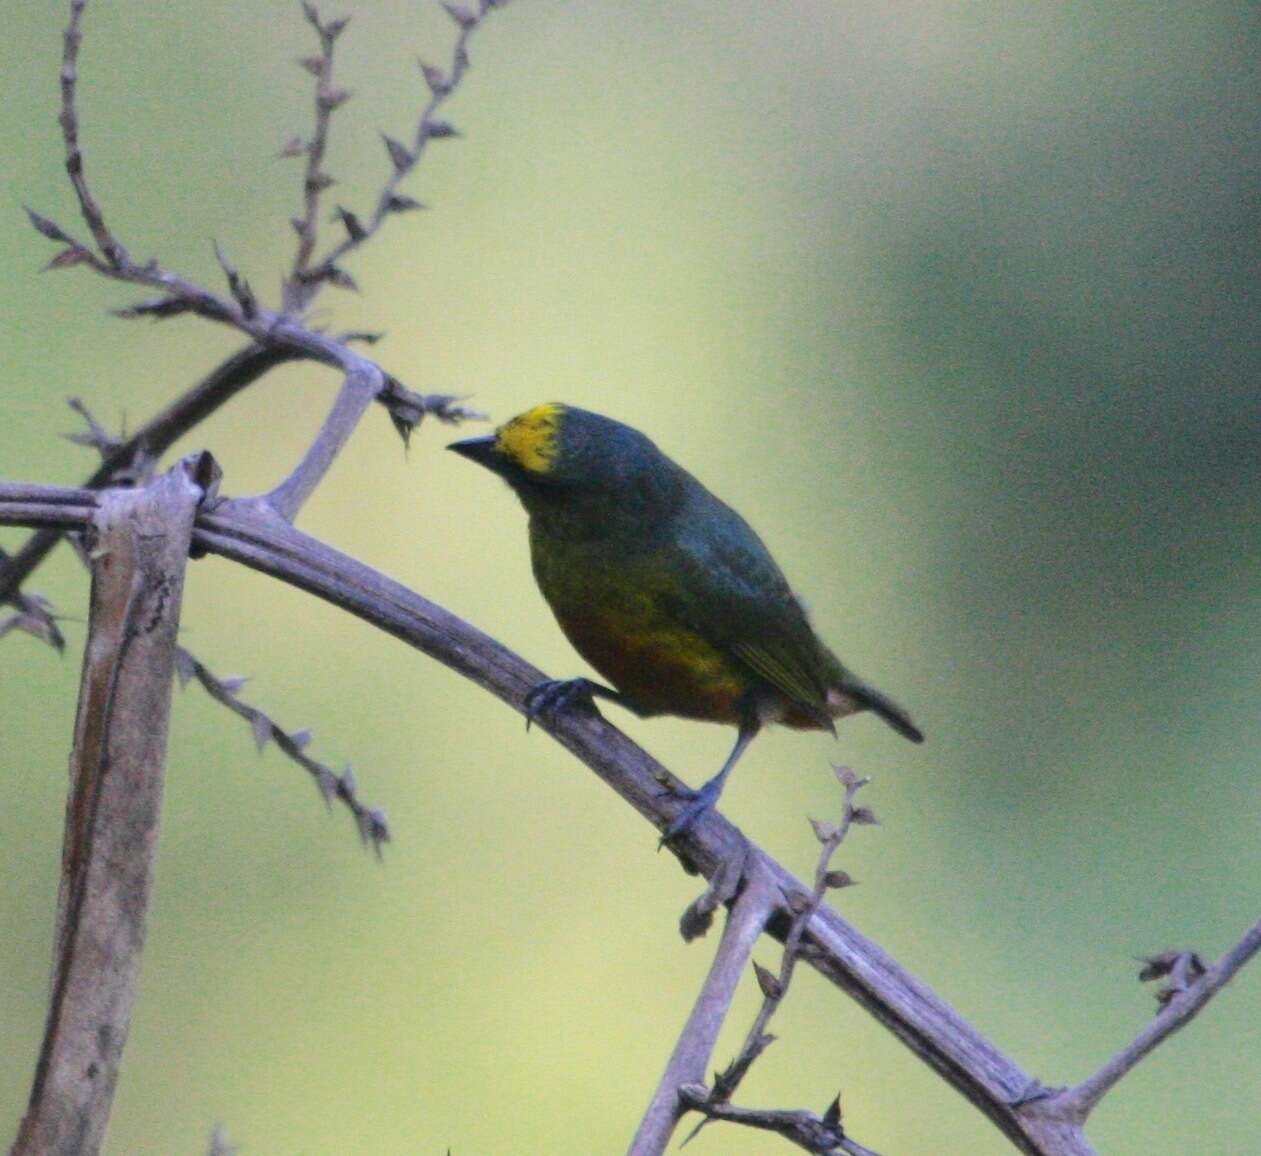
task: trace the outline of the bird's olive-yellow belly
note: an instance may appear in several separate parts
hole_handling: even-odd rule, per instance
[[[643,714],[671,714],[723,722],[738,722],[740,701],[749,687],[748,677],[734,661],[672,615],[669,576],[649,560],[615,561],[605,557],[560,558],[534,545],[535,576],[562,629],[579,653]]]
[[[650,612],[640,614],[626,608],[587,607],[576,613],[558,613],[558,621],[575,648],[639,710],[646,714],[666,713],[724,722],[738,722],[738,705],[748,685],[726,656],[690,630]]]

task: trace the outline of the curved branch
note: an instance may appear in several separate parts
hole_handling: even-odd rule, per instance
[[[832,909],[823,905],[809,921],[800,958],[859,1002],[913,1052],[979,1108],[1021,1151],[1034,1156],[1086,1156],[1093,1152],[1081,1129],[1092,1104],[1154,1047],[1191,1019],[1261,947],[1261,925],[1255,926],[1193,985],[1167,1005],[1175,1019],[1148,1027],[1124,1054],[1087,1082],[1077,1104],[1072,1090],[1030,1097],[1036,1083],[1019,1066],[877,944],[866,938]],[[542,673],[494,639],[411,590],[300,531],[255,502],[226,502],[199,514],[193,532],[193,551],[218,554],[305,590],[349,612],[450,667],[524,714],[524,696],[544,678]],[[591,708],[536,721],[660,831],[667,829],[684,803],[660,787],[679,783],[672,774]],[[789,898],[810,890],[718,813],[710,811],[669,847],[686,865],[709,878],[730,876],[733,867],[765,872],[778,898],[766,931],[783,942],[795,920]],[[0,523],[81,529],[99,500],[95,491],[0,483]]]
[[[96,490],[110,484],[121,471],[129,470],[139,459],[159,457],[182,436],[190,431],[243,390],[278,365],[302,357],[296,350],[248,345],[230,356],[198,383],[168,405],[134,433],[103,453],[99,466],[83,483],[82,488]],[[0,605],[19,596],[20,588],[54,548],[62,536],[60,530],[45,527],[38,530],[12,555],[0,561]]]

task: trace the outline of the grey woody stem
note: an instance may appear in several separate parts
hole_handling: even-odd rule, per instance
[[[346,377],[329,414],[315,439],[291,474],[266,496],[265,502],[287,521],[292,521],[300,509],[317,487],[354,431],[362,417],[384,386],[384,374],[368,361],[359,360],[350,363]]]
[[[628,1156],[659,1156],[664,1152],[678,1123],[688,1109],[680,1095],[681,1087],[703,1081],[720,1030],[725,1020],[738,985],[747,968],[752,949],[762,935],[775,904],[768,876],[755,867],[746,876],[745,886],[729,910],[723,934],[705,982],[628,1151]]]
[[[194,516],[204,491],[195,462],[186,461],[144,489],[102,493],[91,514],[92,593],[71,767],[49,1012],[28,1108],[12,1156],[90,1156],[102,1146],[133,1005],[145,932],[145,920],[156,855],[177,627]]]
[[[979,1108],[1019,1150],[1032,1156],[1089,1156],[1093,1151],[1082,1132],[1084,1106],[1074,1103],[1072,1090],[1030,1096],[1035,1080],[877,944],[865,937],[825,904],[814,913],[802,939],[800,959],[859,1002],[915,1054]],[[199,513],[193,532],[193,549],[223,556],[310,592],[431,656],[524,713],[524,697],[545,676],[492,638],[397,582],[306,535],[274,516],[260,516],[255,502],[229,502]],[[539,724],[662,832],[672,823],[682,803],[661,785],[681,785],[665,768],[594,711],[573,711],[538,719]],[[803,883],[754,846],[720,814],[708,813],[670,848],[708,879],[766,872],[777,897],[765,931],[782,942],[790,933],[795,916],[786,897],[810,893]],[[102,497],[96,491],[0,483],[0,523],[82,530]],[[1256,927],[1190,987],[1173,1009],[1181,1027],[1261,948],[1261,927]],[[1145,1028],[1133,1045],[1140,1054],[1123,1064],[1125,1071],[1172,1032],[1168,1025]],[[1112,1061],[1094,1078],[1096,1099],[1124,1074]]]

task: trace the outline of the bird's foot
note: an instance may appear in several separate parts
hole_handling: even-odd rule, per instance
[[[666,829],[660,841],[661,846],[689,830],[698,819],[715,805],[721,793],[722,784],[711,780],[698,790],[685,787],[672,788],[668,793],[685,804]]]
[[[545,717],[553,717],[559,712],[578,706],[594,710],[594,695],[601,689],[589,679],[580,677],[568,680],[546,680],[533,687],[524,698],[527,731],[535,720]]]

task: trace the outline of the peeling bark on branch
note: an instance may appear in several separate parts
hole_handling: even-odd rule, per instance
[[[91,605],[70,771],[49,1014],[27,1111],[12,1156],[89,1156],[102,1146],[136,991],[158,835],[176,635],[193,522],[206,480],[196,475],[209,456],[185,461],[144,490],[108,490],[98,496],[90,525],[92,568]]]

